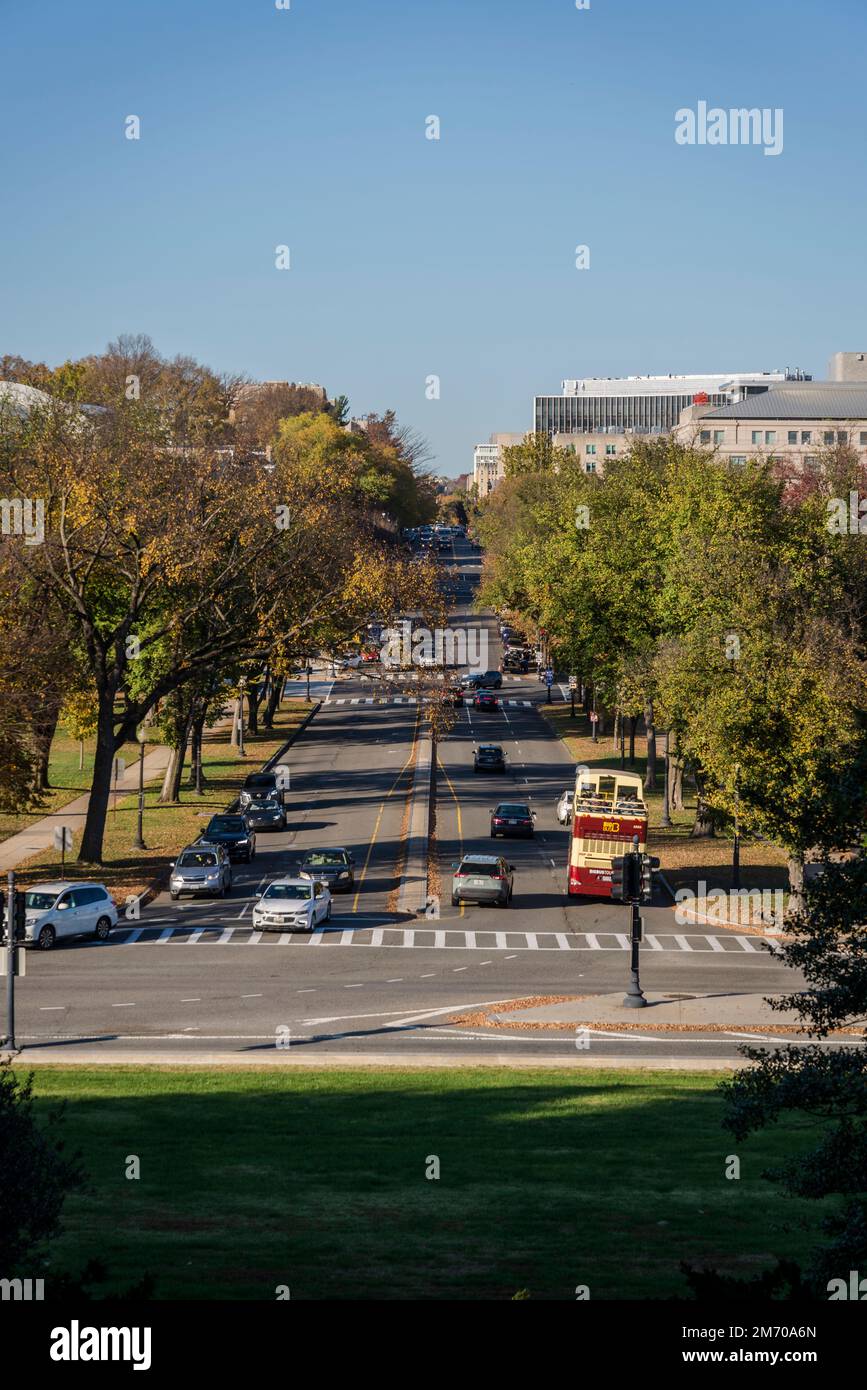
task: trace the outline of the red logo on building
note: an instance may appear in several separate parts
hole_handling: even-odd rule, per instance
[[[693,404],[698,405],[703,405],[708,403],[709,399],[708,394],[704,392],[700,392],[693,396]]]

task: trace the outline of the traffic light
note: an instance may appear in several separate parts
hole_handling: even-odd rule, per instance
[[[640,899],[642,892],[642,855],[634,852],[613,859],[612,866],[611,895],[613,899],[625,902]]]
[[[25,937],[26,919],[25,893],[21,891],[16,891],[14,895],[14,939],[18,941],[23,941]]]
[[[653,870],[660,868],[660,859],[643,853],[640,857],[640,894],[642,903],[652,901],[653,885]]]
[[[612,861],[611,896],[613,900],[626,901],[625,884],[625,857],[615,857]]]

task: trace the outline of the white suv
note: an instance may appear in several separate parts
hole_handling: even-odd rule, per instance
[[[51,949],[57,940],[80,936],[91,936],[101,941],[107,940],[111,930],[118,922],[118,913],[114,903],[104,886],[94,883],[60,883],[44,883],[25,892],[25,945],[36,945],[43,950]]]

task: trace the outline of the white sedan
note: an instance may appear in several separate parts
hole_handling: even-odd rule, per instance
[[[573,807],[573,801],[574,793],[572,789],[567,789],[563,791],[557,804],[556,813],[559,825],[567,825],[572,821]]]
[[[298,878],[284,877],[271,882],[258,898],[253,911],[253,929],[268,931],[313,931],[319,925],[330,920],[332,911],[332,899],[328,888],[321,882]]]

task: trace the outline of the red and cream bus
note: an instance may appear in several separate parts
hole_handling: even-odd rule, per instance
[[[590,896],[611,897],[612,859],[632,851],[634,837],[638,836],[638,847],[643,851],[646,845],[648,821],[647,810],[643,802],[642,779],[636,774],[612,769],[579,767],[576,775],[566,893],[570,896]]]

